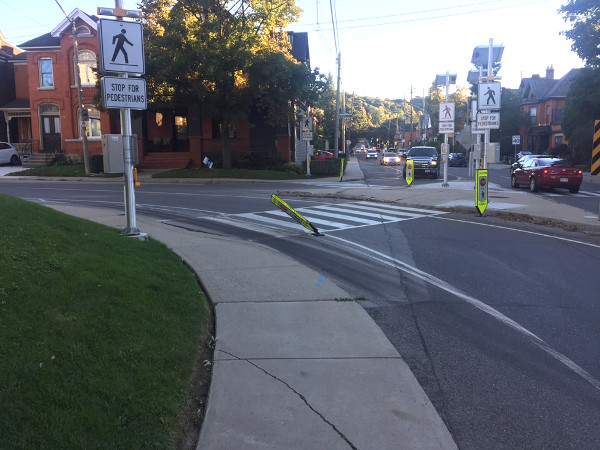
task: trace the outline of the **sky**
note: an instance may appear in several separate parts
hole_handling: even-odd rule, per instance
[[[289,31],[308,32],[312,68],[319,68],[322,73],[337,76],[336,55],[341,54],[341,84],[344,91],[359,95],[392,99],[407,99],[425,94],[438,74],[457,73],[457,86],[468,87],[467,72],[475,68],[470,61],[475,47],[488,44],[493,38],[493,45],[504,45],[501,70],[498,74],[503,87],[518,88],[521,79],[537,74],[545,76],[547,66],[553,66],[557,79],[573,68],[583,67],[583,63],[571,49],[571,42],[559,33],[571,28],[557,11],[566,0],[430,0],[424,3],[405,0],[295,0],[304,12],[299,22],[290,26]],[[17,45],[50,31],[61,22],[64,16],[55,0],[0,0],[0,29],[9,43]],[[115,0],[58,0],[67,13],[78,7],[90,14],[95,14],[98,6],[113,7]],[[137,9],[137,1],[124,0],[123,5],[125,9]],[[337,24],[337,34],[331,28],[334,20]]]

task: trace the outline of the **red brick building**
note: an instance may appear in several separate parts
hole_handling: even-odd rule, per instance
[[[561,127],[562,115],[565,107],[567,94],[574,76],[580,69],[573,69],[560,79],[554,80],[554,70],[552,66],[546,68],[546,77],[542,78],[538,75],[534,75],[530,78],[523,78],[519,87],[523,92],[521,102],[521,110],[528,118],[528,124],[519,130],[522,137],[522,149],[536,153],[544,153],[563,144],[567,144]]]
[[[33,155],[40,154],[53,155],[60,152],[68,157],[82,158],[83,152],[80,121],[84,120],[90,155],[102,155],[101,136],[105,134],[120,134],[119,110],[99,111],[94,105],[94,97],[97,93],[95,68],[98,60],[98,18],[76,9],[50,32],[19,45],[24,52],[18,55],[10,54],[0,61],[7,60],[0,68],[11,66],[14,75],[1,82],[10,87],[10,94],[0,99],[0,113],[4,118],[7,138],[18,147],[30,146]],[[211,118],[200,114],[197,107],[181,107],[133,114],[132,132],[138,136],[139,167],[154,168],[174,168],[189,165],[200,166],[205,156],[219,161],[221,153],[220,125]],[[295,145],[300,133],[293,125],[279,128],[269,126],[257,115],[252,128],[240,123],[231,139],[232,159],[239,162],[253,154],[277,154],[286,162],[294,160]],[[308,63],[308,41],[306,33],[291,33],[292,53],[298,61]],[[79,104],[75,75],[73,23],[75,27],[78,47],[78,70],[81,80],[83,109]]]

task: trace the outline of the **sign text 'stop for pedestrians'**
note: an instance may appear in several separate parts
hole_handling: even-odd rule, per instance
[[[100,62],[102,72],[109,72],[137,74],[144,74],[145,68],[142,24],[137,22],[131,22],[116,20],[104,19],[100,19],[98,28],[99,32],[99,46],[101,55]]]

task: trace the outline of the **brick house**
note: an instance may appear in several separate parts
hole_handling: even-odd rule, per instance
[[[16,146],[21,148],[29,145],[31,139],[31,133],[29,115],[29,103],[27,99],[27,84],[22,75],[26,62],[25,55],[17,47],[6,42],[4,35],[0,31],[0,106],[8,105],[11,115],[0,108],[0,141],[10,141],[22,144]]]
[[[94,96],[98,93],[95,70],[98,59],[98,18],[76,8],[50,32],[19,45],[24,52],[17,56],[8,54],[14,73],[13,79],[5,75],[7,85],[14,84],[13,94],[0,99],[0,113],[10,125],[4,127],[11,132],[7,139],[15,143],[31,143],[32,155],[62,153],[66,156],[81,158],[83,154],[80,121],[84,117],[90,155],[102,155],[101,136],[105,134],[120,134],[119,110],[100,111],[94,107]],[[143,168],[177,168],[189,165],[200,166],[205,155],[214,160],[220,159],[221,150],[220,127],[216,121],[201,114],[194,106],[133,113],[132,133],[137,135],[139,166]],[[256,115],[252,128],[240,123],[231,139],[232,157],[234,161],[243,159],[242,155],[277,153],[286,163],[294,159],[295,144],[299,133],[293,125],[282,127],[270,127]],[[290,34],[293,55],[301,62],[308,63],[308,40],[305,33]],[[87,114],[81,112],[75,78],[73,24],[75,25],[78,48],[78,70],[80,75],[83,106]],[[0,58],[0,75],[8,71]]]
[[[536,153],[544,153],[552,149],[567,143],[561,128],[562,115],[565,107],[567,94],[574,76],[578,73],[579,69],[572,69],[560,79],[554,80],[554,70],[551,66],[546,69],[546,77],[542,78],[538,75],[522,79],[520,86],[522,91],[521,110],[528,118],[528,124],[520,128],[520,133],[522,137],[522,149]]]

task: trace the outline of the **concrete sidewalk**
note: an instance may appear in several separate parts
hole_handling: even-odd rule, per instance
[[[143,216],[137,216],[139,229],[170,247],[197,273],[215,307],[217,342],[207,411],[197,449],[454,449],[456,445],[428,398],[399,354],[364,310],[326,276],[270,248],[259,244],[177,228]],[[438,183],[383,190],[360,187],[349,188],[341,181],[338,187],[319,187],[310,181],[298,183],[298,191],[319,196],[326,194],[420,206],[467,208],[475,213],[472,181],[451,182],[447,188]],[[518,190],[505,190],[491,186],[489,193],[491,208],[566,221],[600,232],[599,216]],[[125,226],[123,214],[115,211],[55,205],[58,210],[120,229]],[[349,164],[344,180],[355,185],[364,178],[354,157]]]

